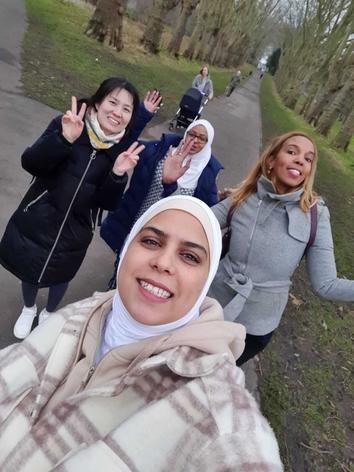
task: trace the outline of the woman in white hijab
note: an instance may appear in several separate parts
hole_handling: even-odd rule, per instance
[[[221,246],[219,226],[211,211],[203,202],[188,196],[174,196],[156,203],[137,221],[124,247],[118,273],[118,291],[99,294],[61,309],[32,332],[22,344],[11,346],[0,352],[0,470],[10,472],[14,470],[44,472],[52,470],[70,472],[105,470],[109,472],[124,471],[148,472],[173,471],[271,470],[275,472],[282,471],[276,439],[267,422],[262,416],[254,399],[244,388],[244,375],[234,362],[244,348],[245,331],[241,325],[224,321],[220,304],[205,296],[217,269]]]
[[[107,289],[114,289],[116,285],[116,272],[119,260],[119,256],[125,240],[136,220],[152,205],[161,199],[175,193],[193,196],[203,201],[210,207],[218,203],[218,198],[216,182],[219,171],[223,168],[213,155],[211,148],[214,137],[214,130],[211,124],[206,120],[200,119],[190,124],[183,137],[173,134],[163,134],[159,141],[139,142],[146,147],[140,154],[140,159],[133,173],[129,188],[125,193],[120,206],[113,212],[109,212],[107,218],[103,221],[100,232],[101,236],[116,254],[115,269]]]

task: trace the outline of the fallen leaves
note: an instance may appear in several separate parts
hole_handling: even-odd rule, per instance
[[[291,301],[297,308],[303,304],[304,302],[297,298],[293,295],[290,292],[289,295],[291,299]]]

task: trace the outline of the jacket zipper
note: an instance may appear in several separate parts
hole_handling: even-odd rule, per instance
[[[256,217],[255,217],[252,229],[248,242],[245,254],[244,263],[242,267],[243,272],[244,271],[246,267],[247,262],[249,253],[249,251],[253,237],[255,229],[259,214],[261,203],[262,205],[262,200],[260,199],[257,204],[257,210]]]
[[[44,273],[48,265],[50,258],[51,258],[59,239],[70,212],[71,209],[75,199],[84,179],[92,162],[96,157],[97,150],[93,150],[90,156],[90,159],[88,164],[80,181],[72,199],[69,206],[63,221],[60,227],[58,234],[51,250],[46,261],[42,271],[38,280],[38,283],[40,283]]]
[[[81,382],[81,385],[80,392],[86,388],[93,375],[95,371],[97,366],[100,362],[108,353],[107,353],[98,361],[96,365],[94,364],[96,359],[97,354],[102,338],[103,321],[102,320],[102,315],[101,318],[99,326],[99,331],[100,335],[98,343],[97,343],[93,359],[93,363],[89,369],[85,379]]]
[[[29,208],[39,200],[47,193],[48,193],[48,190],[45,190],[44,192],[35,199],[27,204],[27,205],[23,210],[23,212],[27,212]]]
[[[85,389],[88,383],[95,371],[95,365],[91,366],[86,377],[86,379],[81,382],[81,388],[82,390]]]

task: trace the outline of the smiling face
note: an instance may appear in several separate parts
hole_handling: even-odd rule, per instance
[[[188,213],[180,210],[166,210],[151,219],[140,231],[130,244],[120,266],[118,277],[118,286],[120,295],[124,305],[130,314],[136,321],[148,325],[159,325],[168,323],[178,320],[187,314],[195,304],[205,284],[209,272],[210,258],[208,242],[202,225],[195,217]]]
[[[305,137],[301,136],[293,136],[285,141],[282,146],[276,157],[271,156],[268,161],[268,165],[271,170],[270,175],[270,179],[273,183],[276,189],[278,194],[284,194],[292,191],[300,186],[311,172],[315,151],[313,143]]]
[[[208,138],[208,136],[206,128],[202,125],[195,125],[191,130],[187,132],[187,142],[188,144],[189,140],[193,140],[193,144],[189,154],[193,155],[200,152],[205,146],[207,142]]]
[[[104,98],[101,103],[96,103],[95,105],[97,112],[97,116],[101,129],[106,135],[117,134],[127,127],[131,119],[133,111],[133,97],[127,90],[117,88]]]
[[[202,75],[203,77],[207,77],[209,72],[207,67],[203,67],[202,71]]]

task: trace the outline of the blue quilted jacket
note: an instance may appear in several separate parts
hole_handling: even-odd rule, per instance
[[[129,188],[124,194],[122,201],[117,210],[109,212],[101,227],[100,235],[104,240],[118,255],[126,238],[129,233],[142,204],[147,195],[159,161],[165,157],[170,145],[177,147],[183,136],[170,134],[163,134],[160,140],[146,141],[138,141],[146,146],[143,152],[140,154],[140,158],[132,176]],[[202,200],[210,207],[216,204],[218,200],[216,181],[218,173],[223,167],[213,155],[204,169],[198,181],[194,196]],[[164,185],[164,196],[166,197],[172,194],[177,188],[177,182],[168,185]]]

